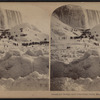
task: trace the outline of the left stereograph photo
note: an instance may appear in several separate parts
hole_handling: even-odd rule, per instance
[[[44,10],[40,8],[33,5],[31,4],[33,3],[0,3],[0,91],[4,90],[7,91],[48,91],[49,89],[49,33],[47,28],[44,27],[47,26],[47,21],[48,16]]]

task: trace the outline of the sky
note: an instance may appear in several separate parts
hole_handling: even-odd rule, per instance
[[[98,1],[97,3],[91,2],[87,3],[89,2],[0,2],[0,7],[4,9],[16,10],[21,12],[22,14],[23,22],[28,23],[35,25],[38,29],[47,34],[49,34],[50,30],[50,21],[52,12],[57,8],[61,6],[69,4],[78,5],[84,8],[89,9],[100,10],[100,4]]]

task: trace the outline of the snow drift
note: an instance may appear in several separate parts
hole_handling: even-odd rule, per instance
[[[48,90],[49,85],[48,81],[49,83],[49,79],[47,74],[43,75],[45,74],[39,74],[39,73],[35,71],[33,72],[28,75],[24,77],[19,77],[19,78],[15,80],[11,78],[5,79],[7,78],[1,78],[0,81],[0,88],[2,91],[6,91],[4,90],[9,91],[9,90],[12,91],[16,91],[18,90],[25,91],[23,90],[27,91],[25,90],[30,91],[34,90],[38,91],[39,89],[39,91]]]
[[[27,50],[25,54],[27,54],[31,56],[38,56],[43,55],[42,51],[40,50],[35,51]]]
[[[62,78],[57,78],[51,79],[51,90],[54,91],[100,91],[100,77],[97,77],[93,79],[89,78],[80,78],[76,80],[71,79],[73,78],[64,77],[60,77]]]

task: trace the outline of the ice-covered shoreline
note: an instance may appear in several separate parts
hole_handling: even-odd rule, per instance
[[[75,80],[71,78],[66,77],[56,78],[51,79],[51,90],[54,91],[100,91],[100,77],[97,76],[97,77],[93,79],[89,78],[80,78],[76,80]]]
[[[39,73],[35,71],[33,72],[28,75],[24,77],[20,77],[16,79],[8,78],[9,79],[5,78],[1,78],[0,81],[0,91],[47,91],[49,88],[49,79],[48,74],[39,74]]]

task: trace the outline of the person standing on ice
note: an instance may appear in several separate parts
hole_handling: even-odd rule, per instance
[[[85,41],[84,48],[86,48],[87,50],[88,46],[88,45]]]

